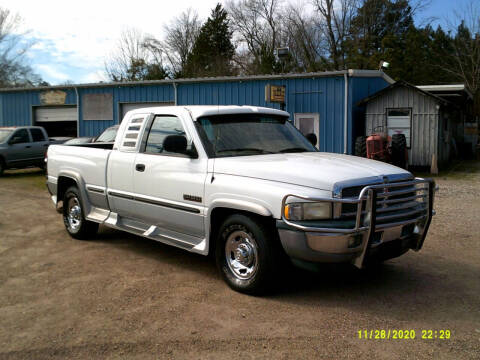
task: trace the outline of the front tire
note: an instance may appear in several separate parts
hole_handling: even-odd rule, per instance
[[[250,294],[260,294],[269,291],[275,268],[275,264],[278,259],[278,255],[274,247],[274,232],[266,225],[254,218],[240,214],[236,214],[228,217],[221,226],[218,234],[216,245],[216,258],[217,266],[222,276],[229,286],[233,289],[240,292]]]
[[[81,200],[78,188],[76,187],[69,187],[65,193],[63,201],[63,218],[66,229],[70,236],[76,239],[86,240],[89,239],[97,233],[98,229],[98,223],[92,222],[85,219],[83,206]]]

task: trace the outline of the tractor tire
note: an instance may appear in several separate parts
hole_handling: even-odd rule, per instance
[[[407,148],[406,139],[404,134],[393,134],[391,143],[392,155],[392,161],[393,165],[406,169],[407,165]]]
[[[363,157],[367,157],[367,148],[366,143],[367,137],[365,136],[360,136],[356,138],[355,147],[355,156]]]

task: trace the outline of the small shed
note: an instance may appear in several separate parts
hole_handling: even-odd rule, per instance
[[[390,135],[397,133],[405,134],[408,151],[408,161],[410,166],[426,167],[442,165],[450,160],[456,142],[463,140],[462,129],[458,130],[463,116],[459,115],[460,110],[458,106],[450,101],[403,81],[398,81],[393,84],[360,101],[357,106],[366,106],[364,129],[367,136],[375,132],[386,132]]]

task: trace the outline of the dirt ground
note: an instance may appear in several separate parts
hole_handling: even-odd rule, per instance
[[[231,291],[217,273],[214,263],[208,258],[118,231],[102,228],[96,241],[71,240],[64,229],[61,217],[54,209],[46,189],[44,176],[36,170],[8,171],[0,180],[0,359],[126,358],[130,359],[177,358],[308,359],[312,358],[381,359],[480,359],[480,163],[462,163],[453,170],[436,177],[440,189],[436,199],[436,214],[422,252],[410,252],[375,269],[360,271],[348,266],[326,266],[317,274],[294,269],[277,293],[267,297],[251,297]],[[358,330],[415,330],[417,338],[409,340],[391,340],[358,339]],[[422,330],[450,330],[451,339],[422,339]]]

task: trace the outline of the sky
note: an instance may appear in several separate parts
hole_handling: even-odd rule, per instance
[[[23,31],[28,31],[27,37],[35,43],[28,54],[31,67],[46,81],[53,85],[64,83],[68,81],[76,83],[92,83],[107,80],[104,73],[105,59],[114,49],[122,30],[130,26],[161,39],[163,26],[188,8],[192,8],[197,11],[201,19],[206,19],[219,0],[170,0],[100,1],[84,0],[80,1],[50,0],[43,1],[27,0],[0,0],[0,6],[19,14],[23,20]],[[420,23],[425,19],[436,18],[435,24],[443,24],[446,17],[451,16],[454,10],[471,0],[432,0],[429,7],[417,16],[416,22]]]

